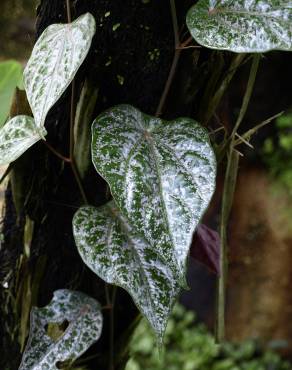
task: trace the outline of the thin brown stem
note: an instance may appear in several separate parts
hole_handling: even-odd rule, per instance
[[[187,40],[181,43],[180,46],[182,48],[187,48],[189,44],[193,41],[193,37],[191,35]],[[202,47],[200,46],[192,46],[195,47]]]
[[[81,194],[83,200],[85,204],[88,204],[88,202],[86,194],[84,190],[80,175],[75,161],[74,154],[74,146],[75,142],[74,137],[74,125],[76,108],[75,105],[75,80],[73,79],[71,86],[71,91],[70,114],[70,132],[69,155],[70,163],[72,170],[72,171]],[[67,15],[67,19],[68,23],[72,23],[71,11],[70,0],[66,0]]]
[[[195,49],[201,48],[201,46],[196,45],[192,45],[190,46],[186,46],[184,47],[180,46],[175,49],[179,50],[182,50]]]
[[[170,0],[170,4],[171,10],[172,19],[174,35],[174,39],[175,49],[178,45],[179,46],[180,41],[179,38],[179,31],[177,18],[177,14],[176,9],[175,0]]]
[[[216,111],[217,108],[233,77],[238,68],[241,66],[244,60],[245,56],[245,54],[237,54],[233,59],[224,79],[222,81],[218,89],[210,100],[203,119],[204,123],[205,127],[209,121]]]
[[[155,114],[158,118],[162,113],[172,84],[172,82],[173,82],[177,67],[181,53],[182,49],[178,49],[180,45],[179,38],[179,34],[176,9],[175,2],[175,0],[170,0],[170,3],[172,19],[174,34],[174,49],[175,51],[172,63],[168,77],[163,91]]]
[[[74,156],[74,147],[75,143],[74,134],[74,128],[75,110],[75,80],[73,79],[71,86],[71,93],[70,112],[70,141],[69,156],[71,160]]]
[[[85,192],[83,186],[79,172],[76,165],[75,160],[76,159],[72,158],[71,165],[72,171],[74,175],[76,182],[79,188],[80,193],[82,197],[84,203],[87,204],[88,204],[88,200]]]
[[[110,326],[109,331],[109,363],[108,370],[114,370],[114,310],[116,295],[117,288],[116,286],[112,286],[112,293],[110,296],[110,285],[106,283],[105,284],[105,291],[107,307],[110,309],[109,326]]]
[[[67,15],[67,19],[68,23],[71,23],[72,20],[71,15],[71,11],[70,0],[66,0],[66,5]]]
[[[65,162],[70,163],[71,163],[71,162],[70,158],[64,156],[60,153],[54,148],[45,140],[42,140],[42,141],[47,148],[56,156]]]
[[[114,309],[115,305],[116,293],[117,289],[116,286],[113,286],[112,291],[111,302],[112,308],[110,311],[110,340],[109,363],[109,370],[114,370],[114,324],[115,326],[114,317]]]
[[[251,129],[246,132],[240,136],[240,139],[238,139],[234,142],[234,146],[241,144],[242,141],[245,140],[249,140],[251,137],[253,135],[261,128],[270,123],[280,116],[285,112],[283,111],[279,113],[278,113],[258,124]]]
[[[155,115],[158,117],[162,114],[171,86],[174,78],[181,53],[182,49],[176,49],[171,67],[165,86],[159,103],[157,110]]]

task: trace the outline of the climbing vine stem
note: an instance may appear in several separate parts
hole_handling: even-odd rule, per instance
[[[227,157],[227,165],[225,174],[221,213],[220,228],[221,247],[220,260],[220,275],[217,284],[217,307],[216,338],[219,343],[223,341],[225,336],[225,309],[226,287],[228,268],[228,257],[227,234],[227,227],[234,195],[238,170],[239,154],[235,149],[236,141],[236,134],[239,127],[243,120],[247,110],[252,94],[260,60],[261,56],[256,53],[253,57],[250,73],[246,89],[241,108],[237,119],[229,139],[229,145]]]
[[[72,19],[71,15],[71,11],[70,0],[66,0],[66,4],[67,16],[68,23],[71,23]]]
[[[182,49],[179,48],[179,34],[177,16],[175,1],[176,0],[170,0],[170,4],[172,20],[174,33],[174,55],[172,63],[168,77],[162,94],[156,111],[156,116],[160,116],[162,114],[169,92],[171,86],[176,72],[177,67],[180,57]]]
[[[170,0],[170,6],[173,26],[174,36],[174,55],[172,63],[167,80],[158,105],[155,116],[159,117],[162,114],[169,92],[175,76],[178,64],[181,54],[182,50],[188,47],[188,44],[192,41],[192,37],[188,38],[184,43],[180,44],[179,33],[176,8],[175,0]]]
[[[79,172],[77,167],[76,164],[74,156],[74,130],[75,110],[76,112],[75,103],[75,80],[74,78],[71,84],[71,91],[70,114],[70,133],[69,156],[69,160],[76,182],[78,186],[84,203],[88,205],[88,200],[85,192],[83,186]],[[70,0],[66,0],[67,18],[69,25],[72,21],[71,11]]]
[[[213,116],[217,108],[233,77],[237,70],[242,64],[245,58],[246,54],[241,53],[235,56],[231,62],[230,66],[226,74],[219,87],[212,98],[208,101],[208,103],[206,111],[202,120],[204,124],[205,127]]]
[[[109,364],[108,369],[110,370],[114,370],[114,309],[116,297],[117,288],[116,286],[112,286],[111,296],[110,293],[109,284],[105,284],[105,290],[107,306],[109,307],[110,311],[110,319],[109,326],[110,324],[109,333]]]

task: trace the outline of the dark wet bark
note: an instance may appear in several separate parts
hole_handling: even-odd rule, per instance
[[[2,281],[7,280],[9,284],[9,289],[1,288],[1,330],[0,369],[14,370],[18,367],[21,354],[17,339],[21,313],[29,305],[25,297],[24,284],[29,275],[40,283],[39,291],[34,290],[32,304],[44,305],[48,303],[54,290],[61,288],[71,288],[81,290],[95,297],[105,306],[104,283],[99,279],[82,263],[73,241],[71,223],[73,214],[83,202],[69,165],[62,163],[40,142],[16,162],[13,172],[14,186],[10,186],[6,193],[7,206],[4,223],[4,241],[0,256],[0,272]],[[154,113],[166,80],[173,53],[173,34],[168,0],[152,1],[144,5],[142,1],[91,0],[73,1],[72,15],[73,19],[89,10],[96,18],[97,30],[90,53],[77,75],[76,81],[77,99],[85,79],[89,80],[90,84],[99,90],[94,116],[108,107],[121,103],[130,103],[148,113]],[[65,156],[68,152],[70,88],[51,111],[45,123],[49,133],[47,141]],[[119,289],[115,313],[115,340],[117,349],[121,340],[125,338],[127,329],[136,317],[137,311],[128,295]],[[37,38],[47,26],[53,23],[66,22],[65,1],[55,0],[43,0],[37,10],[37,25],[36,32]],[[98,205],[106,202],[106,187],[104,182],[91,167],[84,182],[85,189],[91,204]],[[92,369],[106,369],[105,365],[108,361],[108,312],[105,311],[105,325],[102,337],[98,344],[90,349],[90,354],[95,353],[99,356],[92,361]],[[30,258],[20,264],[20,256],[23,252],[23,242],[24,226],[28,216],[35,223]],[[8,291],[15,296],[19,296],[16,303],[9,299]],[[158,54],[157,58],[150,58],[154,50]],[[12,199],[12,190],[16,201],[16,208]],[[104,17],[109,11],[111,16]]]

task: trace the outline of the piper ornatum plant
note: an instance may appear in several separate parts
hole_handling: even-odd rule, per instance
[[[130,105],[120,105],[100,114],[93,123],[91,151],[92,161],[96,170],[108,183],[113,200],[99,208],[87,205],[80,208],[73,218],[73,231],[79,253],[85,264],[107,283],[119,286],[127,290],[141,312],[148,320],[161,343],[168,318],[180,290],[186,286],[185,279],[186,263],[192,236],[210,201],[215,188],[216,162],[208,133],[199,123],[189,118],[179,118],[169,121],[146,115]],[[246,112],[255,81],[261,53],[271,50],[292,50],[291,28],[292,10],[288,0],[247,1],[221,0],[201,0],[188,11],[186,22],[192,36],[199,44],[211,48],[239,53],[254,53],[249,80],[239,115],[231,134],[227,136],[221,148],[221,156],[227,154],[227,163],[223,195],[220,230],[222,247],[220,260],[221,272],[218,283],[218,318],[217,333],[219,340],[224,338],[224,310],[225,284],[227,265],[227,235],[226,230],[237,176],[239,155],[235,147],[240,141],[237,132]],[[88,53],[95,30],[95,19],[88,13],[71,22],[70,8],[67,0],[68,24],[50,25],[37,41],[24,72],[24,85],[34,118],[26,116],[15,116],[0,129],[0,165],[7,164],[15,160],[37,141],[44,139],[46,135],[45,122],[48,112],[73,81],[72,102],[74,102],[74,76]],[[56,291],[50,306],[40,309],[33,309],[31,317],[31,331],[20,369],[32,370],[55,369],[57,361],[75,360],[100,336],[102,325],[101,311],[98,303],[82,293],[65,290]],[[173,64],[157,112],[157,116],[161,114],[176,68],[180,52],[192,39],[180,44],[174,0],[170,1],[175,37],[175,54]],[[68,159],[46,144],[61,159],[70,163],[85,203],[87,202],[74,157],[74,106],[71,106],[70,153]],[[47,323],[59,323],[65,319],[69,321],[69,325],[63,336],[54,341],[47,336],[44,327]],[[225,90],[224,85],[214,98],[209,111],[214,112]],[[245,54],[239,54],[234,60],[234,70],[245,59]],[[232,77],[233,70],[227,77],[227,85]]]

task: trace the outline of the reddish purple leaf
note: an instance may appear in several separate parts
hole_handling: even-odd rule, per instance
[[[205,266],[212,272],[218,275],[220,274],[220,238],[218,233],[210,228],[203,224],[199,224],[196,230],[191,247],[190,251],[190,255],[197,261],[201,263]]]

